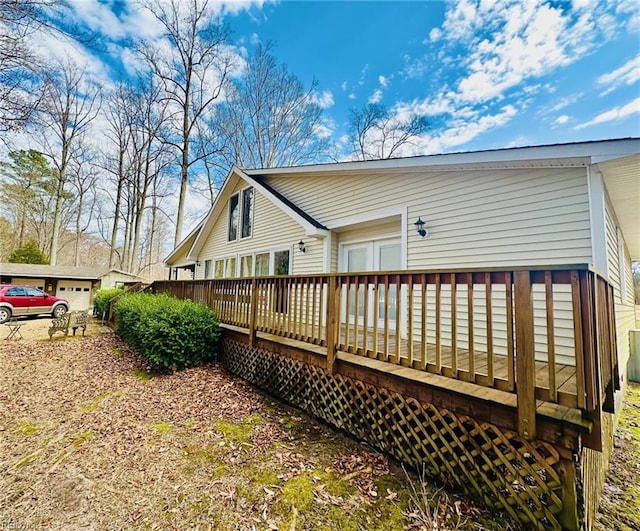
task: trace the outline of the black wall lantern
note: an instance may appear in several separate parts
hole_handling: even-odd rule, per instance
[[[300,240],[298,243],[298,247],[301,252],[304,253],[306,252],[306,248],[305,244],[303,240]]]
[[[425,222],[419,217],[415,223],[416,230],[418,234],[422,237],[426,237],[428,235],[428,231],[425,227]]]

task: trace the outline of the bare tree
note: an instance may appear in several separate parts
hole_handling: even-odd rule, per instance
[[[243,74],[229,89],[225,104],[215,118],[227,149],[227,162],[253,168],[262,168],[297,165],[316,161],[325,155],[328,147],[328,139],[321,134],[323,111],[315,100],[318,85],[315,80],[306,91],[299,79],[289,71],[284,63],[279,64],[271,52],[274,44],[259,45],[248,59]]]
[[[414,115],[406,118],[395,116],[384,106],[370,103],[359,109],[352,109],[350,114],[349,137],[355,158],[359,160],[387,159],[396,157],[401,147],[412,144],[415,139],[430,127],[425,116]]]
[[[177,149],[180,155],[180,190],[174,242],[177,246],[181,238],[190,167],[208,154],[196,153],[192,148],[196,139],[195,127],[206,115],[212,105],[220,96],[226,79],[234,65],[234,58],[227,48],[228,29],[214,18],[208,0],[169,1],[153,0],[143,0],[143,5],[161,25],[164,31],[163,42],[157,45],[142,41],[139,51],[151,68],[154,76],[161,82],[172,113],[169,122],[171,126],[166,140]]]
[[[109,125],[105,132],[106,137],[112,145],[114,153],[107,153],[104,169],[112,175],[115,190],[113,222],[111,226],[109,261],[109,268],[114,267],[115,263],[120,219],[121,215],[123,192],[130,168],[130,159],[128,155],[131,143],[133,115],[135,111],[133,103],[134,97],[133,91],[126,84],[120,84],[108,95],[105,111],[105,117]],[[111,197],[112,193],[107,195]]]
[[[42,141],[43,153],[51,159],[56,171],[57,181],[55,195],[56,200],[54,214],[49,256],[51,265],[56,265],[62,221],[62,211],[68,177],[67,172],[74,150],[87,132],[99,109],[99,88],[87,82],[84,72],[70,61],[60,63],[58,68],[51,74],[52,78],[47,84],[40,114],[40,126],[43,132]]]
[[[0,0],[0,131],[6,132],[24,127],[40,103],[42,95],[43,62],[34,51],[29,40],[37,30],[63,33],[47,21],[56,8],[66,7],[65,0]]]
[[[96,185],[98,178],[97,168],[92,161],[93,157],[87,146],[80,145],[77,150],[74,150],[73,158],[69,167],[69,180],[74,193],[75,202],[73,215],[74,219],[74,245],[73,262],[75,266],[80,266],[80,256],[81,240],[90,226],[92,221],[94,209],[97,199],[95,192]]]

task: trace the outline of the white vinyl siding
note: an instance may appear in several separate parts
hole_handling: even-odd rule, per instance
[[[205,244],[199,254],[198,259],[202,262],[206,259],[226,259],[236,257],[236,264],[240,263],[240,257],[251,254],[258,254],[286,246],[291,246],[292,274],[306,274],[319,273],[323,270],[324,242],[320,239],[306,236],[303,228],[271,201],[261,194],[258,190],[254,190],[253,205],[252,236],[232,241],[227,241],[228,231],[228,219],[226,214],[218,217]],[[246,188],[246,184],[241,180],[231,194],[238,192]],[[299,240],[304,240],[307,252],[303,253],[298,250]]]
[[[362,216],[373,216],[380,211],[407,208],[408,269],[552,265],[574,263],[587,263],[591,261],[588,191],[585,168],[550,168],[543,169],[493,170],[489,171],[411,172],[390,174],[330,175],[290,177],[271,176],[269,183],[316,219],[328,221],[348,218],[356,213]],[[429,236],[423,239],[415,233],[414,221],[419,217],[426,221]]]
[[[601,272],[607,274],[608,280],[613,286],[614,292],[614,298],[616,302],[621,302],[621,288],[620,261],[618,234],[616,223],[611,205],[607,200],[605,207],[606,233],[607,268],[607,272]]]

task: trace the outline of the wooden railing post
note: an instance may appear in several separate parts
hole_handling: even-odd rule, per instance
[[[249,315],[249,345],[254,348],[256,341],[256,329],[257,309],[258,303],[257,282],[255,278],[251,278],[251,289]]]
[[[331,374],[335,374],[335,362],[337,346],[337,326],[339,322],[340,302],[340,298],[338,292],[338,287],[337,278],[333,275],[328,277],[328,292],[326,310],[326,346],[327,350],[326,369],[327,373]]]
[[[515,271],[514,277],[516,336],[516,379],[518,422],[519,434],[528,440],[536,439],[536,410],[535,387],[535,357],[533,305],[531,279],[529,270]]]

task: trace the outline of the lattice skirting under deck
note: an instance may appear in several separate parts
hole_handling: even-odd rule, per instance
[[[553,446],[542,441],[527,442],[516,433],[454,413],[394,392],[343,376],[327,374],[323,369],[222,337],[222,361],[226,368],[272,394],[347,432],[418,470],[425,469],[428,475],[464,492],[491,507],[503,510],[516,520],[538,529],[561,529],[563,507],[561,469],[567,465]]]

